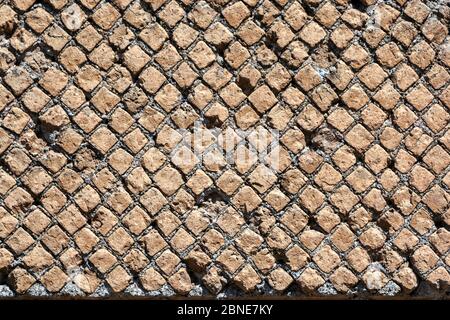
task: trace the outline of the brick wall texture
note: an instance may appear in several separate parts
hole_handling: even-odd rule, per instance
[[[214,297],[287,295],[301,297],[447,297],[450,281],[450,124],[450,38],[448,34],[450,7],[449,0],[198,0],[0,0],[0,297],[42,296],[127,297],[205,296]]]

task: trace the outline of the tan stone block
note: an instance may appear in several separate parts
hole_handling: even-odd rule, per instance
[[[449,250],[450,246],[450,232],[443,228],[439,228],[437,231],[430,236],[430,241],[432,244],[442,256],[444,254]]]
[[[110,269],[116,262],[117,260],[110,252],[103,248],[97,250],[94,254],[90,256],[89,260],[100,272],[104,273]]]
[[[395,246],[403,252],[407,252],[410,251],[418,244],[419,240],[412,232],[405,228],[400,231],[400,232],[394,240],[393,242]]]
[[[408,292],[409,292],[416,288],[418,284],[416,275],[414,273],[411,268],[405,267],[403,268],[402,268],[395,274],[394,279],[396,282],[400,284],[402,288]]]
[[[298,283],[303,291],[310,294],[314,292],[321,286],[325,283],[325,281],[317,271],[313,269],[308,267],[309,268],[305,269],[297,280]]]
[[[36,235],[38,235],[42,233],[47,227],[50,224],[51,220],[39,209],[37,209],[30,212],[24,220],[24,225],[31,231]],[[12,222],[8,222],[5,218],[4,226],[8,226],[7,225]]]
[[[43,39],[45,43],[51,47],[54,51],[58,52],[62,50],[62,49],[67,43],[70,39],[70,36],[60,27],[54,24],[49,27],[46,30],[43,36]]]
[[[111,212],[111,211],[106,208],[102,206],[100,206],[96,213],[96,214],[93,219],[92,226],[97,230],[103,235],[105,235],[117,224],[118,220]]]
[[[128,267],[131,271],[137,273],[139,272],[146,267],[149,262],[148,258],[146,257],[144,253],[137,249],[131,249],[128,254],[124,257],[124,261]]]
[[[100,82],[102,78],[101,75],[100,71],[99,71],[91,65],[86,65],[81,68],[79,72],[77,72],[76,78],[78,86],[82,89],[87,92],[91,92]]]
[[[363,245],[371,250],[374,250],[379,249],[383,246],[385,241],[386,241],[386,237],[381,230],[375,227],[371,227],[362,233],[359,237],[359,239]]]
[[[76,194],[75,199],[75,201],[80,208],[83,212],[89,212],[93,210],[100,202],[100,198],[97,192],[90,186],[86,186]]]
[[[58,266],[52,268],[48,271],[41,277],[41,281],[43,285],[47,288],[47,290],[53,293],[60,291],[64,286],[69,279],[69,278]]]
[[[153,268],[148,268],[140,277],[140,281],[145,290],[151,291],[154,291],[160,289],[166,282],[164,278]]]
[[[277,268],[269,274],[268,279],[269,285],[276,290],[281,292],[288,288],[291,283],[293,282],[293,278],[283,269],[281,268]]]
[[[299,34],[302,39],[303,40],[312,47],[316,46],[319,42],[321,42],[326,35],[325,31],[320,25],[315,22],[310,22],[301,29],[300,34]]]
[[[89,24],[81,30],[77,35],[76,38],[77,42],[81,44],[81,45],[89,51],[92,51],[102,38],[102,37],[96,30],[92,25]],[[78,26],[78,22],[71,23],[74,27]]]
[[[82,253],[86,254],[90,253],[99,241],[99,239],[89,228],[85,227],[76,233],[74,237],[75,242]]]
[[[336,269],[330,277],[331,282],[338,291],[344,293],[348,291],[356,285],[358,281],[358,278],[348,269],[344,267],[338,267],[340,268]]]
[[[8,282],[12,287],[13,289],[19,293],[25,293],[36,281],[36,279],[25,270],[19,267],[11,271],[8,276]]]
[[[75,233],[77,231],[85,225],[87,221],[85,217],[78,210],[75,205],[70,205],[57,216],[57,218],[59,222],[64,228],[67,231],[71,234]]]

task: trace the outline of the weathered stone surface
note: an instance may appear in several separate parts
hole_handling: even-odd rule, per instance
[[[449,11],[445,1],[255,0],[115,0],[111,1],[89,0],[2,0],[0,8],[0,282],[18,295],[59,295],[76,294],[130,298],[132,293],[147,296],[226,296],[311,295],[316,297],[331,294],[346,298],[388,295],[444,298],[450,282],[450,210],[450,88]]]

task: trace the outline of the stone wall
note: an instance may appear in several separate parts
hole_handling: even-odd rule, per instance
[[[177,0],[0,0],[0,296],[9,296],[209,296],[220,297],[269,295],[365,297],[390,296],[446,297],[450,281],[450,173],[449,169],[450,43],[448,34],[450,3],[446,0],[213,0],[207,1]]]

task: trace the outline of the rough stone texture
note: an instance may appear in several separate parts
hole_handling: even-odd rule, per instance
[[[448,1],[422,0],[224,0],[216,1],[168,0],[62,0],[26,1],[0,0],[0,296],[42,295],[129,296],[134,292],[147,296],[199,295],[217,296],[264,295],[367,297],[392,296],[448,297],[450,281],[450,50]]]

